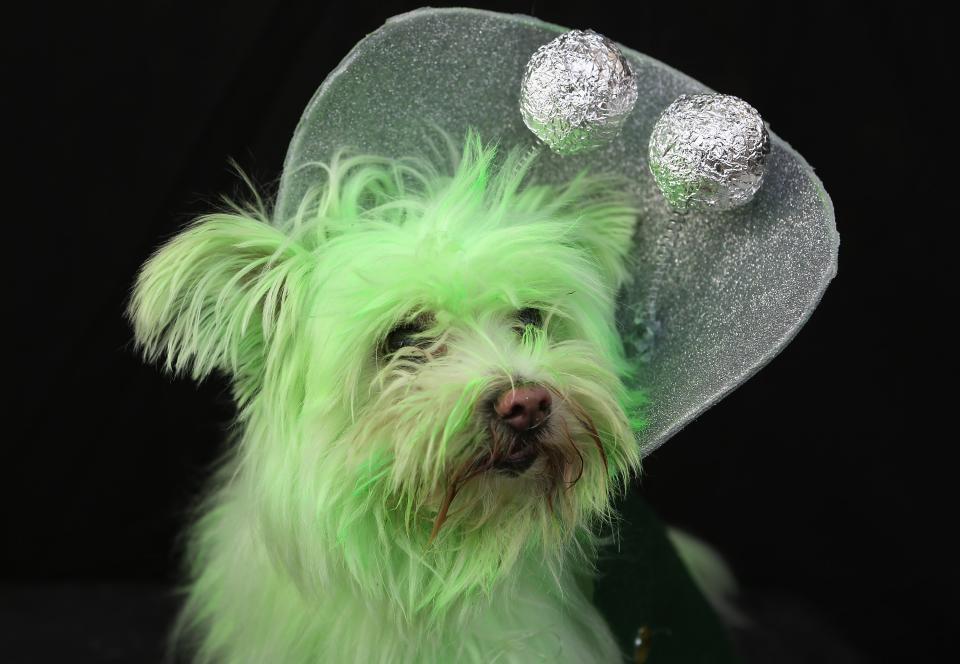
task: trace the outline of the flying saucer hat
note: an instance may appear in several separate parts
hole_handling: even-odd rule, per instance
[[[638,435],[646,455],[768,363],[795,335],[814,310],[836,271],[839,241],[830,197],[808,163],[783,140],[755,122],[763,178],[752,177],[750,195],[733,207],[720,205],[688,206],[679,214],[664,185],[663,172],[652,160],[672,152],[674,144],[661,133],[663,117],[680,122],[712,113],[717,97],[706,86],[656,60],[617,44],[637,94],[628,112],[618,114],[616,131],[591,149],[562,154],[543,149],[530,174],[538,182],[564,182],[585,169],[625,176],[640,212],[632,256],[633,279],[618,296],[618,322],[628,355],[638,368],[639,382],[650,398],[644,413],[649,425]],[[519,102],[525,75],[534,53],[569,30],[530,17],[459,8],[424,9],[397,16],[359,42],[324,81],[304,111],[288,150],[275,211],[277,218],[291,217],[321,175],[319,167],[344,146],[393,158],[419,154],[437,127],[456,137],[471,129],[505,147],[537,145]],[[723,164],[713,170],[724,175]]]

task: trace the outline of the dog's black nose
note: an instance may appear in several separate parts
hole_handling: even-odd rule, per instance
[[[532,384],[517,387],[504,392],[497,400],[494,407],[495,411],[504,422],[520,433],[539,427],[549,414],[552,401],[550,392],[543,386]]]

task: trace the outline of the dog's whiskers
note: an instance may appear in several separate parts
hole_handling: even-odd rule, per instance
[[[453,482],[449,486],[437,517],[434,523],[432,531],[428,540],[428,546],[432,543],[447,517],[447,513],[450,506],[458,491],[457,483]]]
[[[574,452],[578,458],[579,462],[579,469],[576,478],[566,481],[568,490],[581,479],[584,471],[584,459],[565,421],[563,424],[563,431],[565,439],[568,445]]]
[[[427,542],[428,546],[432,543],[448,518],[449,508],[461,488],[471,479],[493,467],[500,458],[499,447],[499,438],[496,434],[495,429],[491,426],[493,448],[490,454],[485,458],[481,456],[469,459],[453,474],[453,478],[449,485],[440,509],[434,523],[431,534]]]
[[[549,390],[568,405],[573,413],[579,424],[587,431],[599,452],[605,471],[609,472],[607,457],[605,453],[600,435],[592,419],[586,411],[575,401],[567,398],[555,388],[548,386]]]

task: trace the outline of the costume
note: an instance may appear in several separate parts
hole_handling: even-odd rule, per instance
[[[591,601],[594,561],[616,524],[615,501],[639,470],[641,458],[772,359],[808,318],[835,272],[838,241],[829,199],[808,165],[774,134],[769,136],[762,183],[739,208],[672,210],[649,164],[651,133],[677,97],[709,92],[696,82],[636,52],[621,49],[638,90],[633,107],[592,149],[558,154],[537,145],[518,106],[518,92],[532,54],[564,30],[526,17],[457,9],[424,10],[397,17],[359,43],[319,89],[295,130],[274,208],[240,207],[203,217],[157,252],[140,273],[129,311],[145,354],[200,379],[216,369],[232,376],[239,412],[237,446],[225,460],[193,526],[184,612],[177,632],[198,661],[517,661],[616,661],[627,645]],[[683,634],[681,624],[638,610],[637,622]],[[666,571],[677,564],[666,552],[658,558]],[[664,533],[650,520],[647,531],[660,542]]]

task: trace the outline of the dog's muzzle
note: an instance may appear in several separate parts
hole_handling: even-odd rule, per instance
[[[552,401],[551,393],[544,387],[535,383],[511,388],[499,396],[494,405],[495,416],[513,432],[510,448],[506,455],[497,461],[493,468],[512,474],[520,474],[531,466],[539,454],[537,439],[551,411]]]

